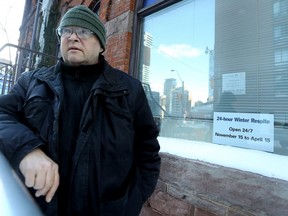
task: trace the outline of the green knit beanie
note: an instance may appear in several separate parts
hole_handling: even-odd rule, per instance
[[[66,12],[62,18],[60,23],[59,28],[69,26],[73,26],[82,27],[91,30],[97,37],[98,38],[102,48],[105,50],[106,42],[106,32],[105,28],[103,24],[100,20],[98,16],[98,15],[93,12],[87,7],[83,5],[79,5],[70,9]]]

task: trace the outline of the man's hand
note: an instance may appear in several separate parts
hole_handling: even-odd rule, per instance
[[[52,199],[59,185],[59,178],[58,165],[46,155],[43,151],[39,149],[35,149],[24,157],[20,163],[19,167],[21,172],[25,178],[25,185],[28,187],[32,187],[36,190],[35,197],[43,196],[41,195],[46,196],[45,201],[49,203]]]

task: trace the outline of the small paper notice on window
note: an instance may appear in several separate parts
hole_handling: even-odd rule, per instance
[[[246,91],[245,72],[241,72],[237,73],[231,73],[223,74],[222,77],[222,93],[226,92],[230,92],[234,94],[235,95],[243,95],[247,92]]]
[[[242,113],[216,112],[214,112],[213,129],[213,143],[222,144],[240,147],[259,150],[273,152],[274,148],[274,114],[264,114]]]

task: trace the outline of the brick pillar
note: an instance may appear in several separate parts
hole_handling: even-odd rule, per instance
[[[104,54],[107,60],[112,66],[124,71],[128,72],[129,66],[130,54],[132,39],[132,27],[133,19],[135,4],[135,0],[103,0],[101,1],[99,17],[104,22],[107,32],[107,39],[106,50]]]

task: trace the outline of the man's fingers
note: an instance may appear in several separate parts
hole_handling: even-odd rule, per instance
[[[49,169],[49,170],[44,177],[44,181],[42,181],[42,183],[45,182],[45,184],[41,187],[38,188],[34,187],[34,189],[38,189],[35,194],[36,197],[43,196],[41,195],[46,195],[48,192],[53,186],[55,180],[55,176],[58,176],[58,165],[56,164],[52,164],[51,169]]]
[[[37,190],[44,188],[45,185],[47,181],[46,180],[46,173],[44,172],[41,172],[37,173],[37,174],[35,178],[35,182],[33,187],[36,191]]]
[[[53,184],[51,188],[48,192],[46,196],[46,202],[50,202],[55,194],[56,191],[59,185],[60,178],[58,172],[58,167],[57,169],[57,173],[54,177],[54,179]]]
[[[25,185],[28,187],[33,187],[36,191],[35,196],[39,197],[40,196],[46,196],[46,202],[50,202],[54,195],[59,185],[59,180],[58,165],[52,160],[40,149],[36,149],[26,155],[19,164],[19,168],[25,179]]]
[[[25,185],[30,188],[31,187],[33,187],[35,183],[35,179],[36,175],[34,172],[30,172],[26,174],[23,174],[25,178]]]

